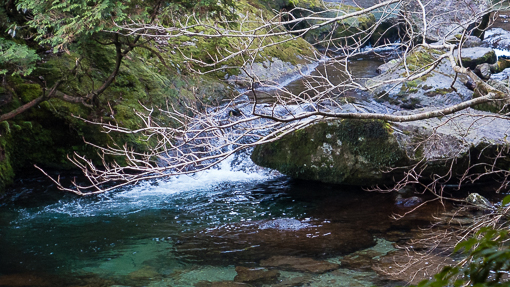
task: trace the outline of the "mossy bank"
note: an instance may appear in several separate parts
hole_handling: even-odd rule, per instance
[[[18,176],[35,170],[33,165],[61,170],[75,167],[68,161],[67,156],[76,152],[101,164],[97,149],[85,144],[84,140],[100,146],[125,145],[138,151],[149,149],[152,143],[144,138],[128,134],[104,133],[98,125],[87,124],[83,119],[95,122],[109,123],[132,129],[142,125],[142,121],[135,113],[145,111],[143,107],[155,108],[150,118],[164,126],[174,126],[178,125],[158,111],[157,107],[165,108],[171,106],[190,115],[189,105],[203,110],[206,105],[217,105],[235,96],[236,90],[224,79],[239,73],[239,69],[221,70],[204,75],[199,75],[193,71],[202,68],[185,61],[184,55],[206,60],[210,55],[215,55],[224,48],[235,46],[240,39],[192,38],[182,36],[166,41],[153,41],[150,48],[135,48],[125,56],[113,83],[92,101],[80,103],[72,103],[61,100],[65,96],[84,96],[100,87],[115,68],[115,47],[97,41],[78,46],[70,45],[67,53],[52,54],[47,47],[30,44],[40,57],[35,69],[29,76],[7,74],[2,77],[0,89],[0,113],[4,114],[15,109],[48,92],[52,85],[61,79],[65,80],[57,92],[57,97],[48,100],[0,125],[0,192]],[[257,62],[278,62],[290,66],[298,67],[310,63],[305,57],[312,57],[315,49],[302,38],[265,49],[258,55]],[[273,15],[269,4],[262,1],[243,1],[237,4],[239,15],[250,15],[255,25],[259,16],[269,17]],[[237,66],[243,62],[238,58],[232,58],[228,65]],[[122,165],[124,159],[108,157],[107,160],[115,160]],[[78,59],[80,59],[78,68],[71,72]],[[8,35],[0,34],[7,39]]]

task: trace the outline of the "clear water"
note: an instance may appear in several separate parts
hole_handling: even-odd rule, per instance
[[[386,234],[396,230],[404,233],[419,224],[425,224],[424,217],[410,217],[404,221],[393,222],[389,217],[393,212],[398,212],[393,195],[365,192],[358,188],[297,181],[262,170],[250,172],[232,168],[233,161],[227,161],[218,169],[202,172],[196,175],[144,183],[127,189],[100,195],[82,198],[60,192],[44,178],[27,179],[0,202],[0,286],[110,286],[114,285],[135,286],[193,286],[201,281],[232,281],[236,275],[235,266],[258,266],[260,261],[275,255],[289,255],[341,263],[343,255],[369,248],[380,249],[381,254],[393,248]],[[282,271],[280,281],[303,277],[308,286],[339,286],[385,286],[392,283],[383,279],[372,271],[343,268],[324,274],[302,274],[298,272]]]

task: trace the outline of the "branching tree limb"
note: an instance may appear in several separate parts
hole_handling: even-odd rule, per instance
[[[510,101],[509,94],[484,82],[459,60],[462,48],[456,35],[461,34],[460,43],[482,19],[496,7],[490,3],[457,11],[446,11],[434,0],[388,0],[367,8],[348,11],[338,6],[326,4],[320,10],[296,7],[288,11],[281,11],[270,16],[245,15],[235,22],[221,17],[215,20],[199,18],[196,14],[174,16],[166,24],[133,22],[114,23],[121,30],[115,36],[117,64],[114,71],[101,87],[88,95],[93,97],[107,88],[116,74],[122,58],[142,39],[169,40],[183,36],[210,39],[229,39],[229,48],[220,48],[206,60],[181,51],[183,57],[193,72],[204,74],[235,67],[239,73],[238,78],[242,85],[239,96],[230,103],[214,107],[198,107],[186,106],[186,112],[172,107],[145,107],[145,113],[137,113],[145,124],[137,130],[127,129],[116,123],[87,122],[104,127],[105,133],[120,133],[136,135],[154,147],[149,151],[141,152],[122,144],[105,147],[95,146],[105,155],[122,157],[128,165],[122,166],[115,162],[103,162],[104,167],[96,167],[91,160],[77,154],[69,159],[82,170],[91,183],[87,186],[65,187],[56,182],[60,188],[82,195],[99,193],[144,180],[190,173],[209,168],[238,151],[277,140],[294,131],[321,121],[344,119],[369,119],[393,122],[409,122],[453,115],[465,109],[486,103]],[[346,95],[350,93],[371,93],[384,87],[400,88],[403,84],[427,77],[446,64],[455,78],[452,85],[457,81],[457,75],[471,79],[481,96],[450,105],[438,106],[406,115],[394,114],[395,109],[390,107],[384,112],[369,111],[362,103],[348,102]],[[322,67],[311,74],[301,73],[304,89],[295,92],[255,73],[253,67],[260,59],[262,51],[290,42],[314,32],[320,33],[315,44],[321,47],[307,60],[321,62]],[[392,43],[376,40],[377,49],[391,49],[396,57],[395,68],[403,71],[394,77],[378,81],[354,74],[352,70],[354,60],[371,52],[364,49],[381,24],[388,19],[395,21],[382,34],[398,29],[399,42]],[[382,14],[379,19],[366,27],[354,26],[363,17],[370,17],[374,11]],[[152,116],[155,111],[164,115],[171,121],[179,124],[172,127],[163,126]],[[135,36],[135,41],[122,51],[119,36]],[[409,173],[402,185],[421,181],[419,173]],[[339,71],[340,76],[334,80],[330,75],[331,69]],[[337,33],[343,29],[352,31],[347,34]],[[439,177],[445,181],[456,175]],[[419,61],[424,53],[428,55],[424,61]],[[139,47],[151,49],[141,43]]]

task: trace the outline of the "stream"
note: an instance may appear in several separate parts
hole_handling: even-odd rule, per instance
[[[408,239],[411,231],[428,224],[433,214],[441,210],[441,206],[429,206],[399,221],[390,219],[391,214],[406,211],[395,204],[395,195],[366,192],[357,187],[339,186],[293,180],[266,170],[249,171],[236,169],[236,161],[232,158],[221,163],[218,168],[188,176],[142,183],[119,191],[81,198],[58,191],[46,178],[30,178],[18,183],[0,203],[0,286],[211,286],[203,282],[232,281],[236,275],[235,266],[257,267],[262,260],[277,256],[294,256],[342,264],[333,272],[319,273],[282,270],[278,281],[263,286],[393,286],[404,283],[391,281],[372,270],[343,266],[343,256],[369,250],[374,257],[381,256],[395,249],[393,243]]]
[[[246,152],[227,159],[215,168],[192,175],[144,182],[137,185],[95,196],[81,197],[59,191],[49,180],[43,177],[20,178],[0,203],[0,286],[396,286],[406,284],[388,277],[370,266],[409,239],[419,227],[427,226],[433,217],[446,208],[439,204],[430,204],[398,221],[391,219],[392,214],[408,212],[408,207],[397,204],[397,194],[368,192],[358,187],[353,187],[298,181],[254,165]],[[247,285],[236,285],[233,281],[238,273],[236,267],[259,267],[276,256],[288,263],[273,269],[278,271],[279,277],[271,281],[255,281]],[[330,270],[303,270],[293,265],[297,258],[338,266]],[[354,72],[368,76],[375,76],[375,68],[382,63],[380,59],[365,58]],[[287,85],[289,89],[301,89],[300,82],[296,81]],[[363,265],[353,259],[366,258]],[[69,181],[74,175],[66,175]]]

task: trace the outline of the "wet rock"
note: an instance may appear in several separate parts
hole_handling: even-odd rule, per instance
[[[290,278],[284,279],[279,282],[279,283],[271,285],[273,287],[290,287],[301,286],[309,282],[311,278],[311,276],[307,275],[303,276],[301,276]]]
[[[297,230],[305,228],[312,227],[312,225],[308,223],[295,219],[291,219],[281,218],[283,219],[278,219],[266,221],[262,223],[259,225],[259,229],[271,229],[286,230],[290,231],[293,230]]]
[[[296,271],[314,273],[320,274],[338,269],[340,265],[332,263],[325,261],[320,261],[310,258],[305,258],[289,256],[275,256],[266,260],[262,260],[260,263],[261,266],[266,267],[274,267],[285,270]]]
[[[463,115],[454,117],[450,116],[417,121],[391,124],[375,120],[357,120],[325,121],[291,133],[274,142],[257,146],[254,150],[251,157],[256,164],[275,169],[294,178],[340,184],[362,185],[393,184],[395,179],[403,178],[405,169],[392,169],[399,167],[413,165],[425,159],[428,163],[422,173],[423,177],[446,173],[451,167],[447,162],[451,159],[455,159],[454,174],[462,174],[469,164],[490,163],[501,148],[505,156],[508,144],[505,140],[508,122],[505,118],[481,118],[477,115],[493,115],[489,113],[466,109]],[[503,160],[498,161],[498,167],[504,169],[510,168],[510,161]],[[409,112],[397,112],[396,115],[407,115]],[[432,108],[424,109],[413,112],[426,112]],[[475,159],[469,154],[480,154]]]
[[[234,280],[235,282],[252,283],[257,283],[268,284],[276,282],[281,273],[276,270],[268,270],[264,268],[252,268],[237,266],[235,270],[236,270],[237,274]]]
[[[213,229],[207,229],[193,234],[182,234],[182,240],[177,239],[175,248],[179,256],[191,261],[197,260],[212,265],[221,264],[250,265],[262,259],[277,255],[293,255],[305,257],[333,256],[350,253],[360,249],[367,248],[375,244],[373,237],[368,231],[358,229],[354,226],[342,223],[316,222],[311,221],[298,225],[294,220],[290,221],[292,228],[280,221],[244,222],[226,225]]]
[[[396,197],[395,203],[396,205],[403,208],[408,208],[418,206],[421,202],[422,204],[423,200],[417,196],[407,197],[403,197],[400,195]]]
[[[9,286],[13,287],[26,286],[42,286],[40,287],[48,286],[52,286],[59,285],[58,283],[45,276],[40,276],[35,274],[19,273],[21,274],[0,275],[0,286]]]
[[[376,73],[382,74],[387,72],[391,69],[397,66],[398,66],[399,62],[397,59],[392,59],[386,63],[379,66],[376,71],[378,72]]]
[[[132,272],[128,274],[128,277],[132,280],[143,280],[161,277],[161,275],[154,267],[150,266],[145,266],[140,269]]]
[[[502,72],[494,74],[490,77],[494,80],[505,81],[509,79],[510,75],[510,68],[506,68],[508,69],[504,69]]]
[[[468,67],[473,70],[477,67],[475,66],[485,63],[492,64],[496,63],[497,59],[496,53],[492,48],[482,47],[475,47],[473,48],[465,48],[461,50],[461,57],[462,63],[464,67]],[[459,50],[454,50],[454,57],[458,57]]]
[[[455,264],[454,260],[448,257],[432,255],[419,259],[419,254],[413,254],[416,256],[410,256],[405,250],[401,250],[392,252],[381,258],[380,262],[373,269],[378,273],[390,279],[404,281],[410,284],[417,284],[424,279],[428,279],[434,275],[445,266]]]
[[[280,83],[301,73],[308,73],[308,71],[313,69],[318,65],[314,62],[308,62],[304,60],[302,64],[293,64],[289,62],[284,62],[283,60],[273,57],[273,58],[264,60],[263,62],[258,62],[246,67],[246,71],[241,71],[239,75],[233,75],[228,77],[227,81],[241,87],[248,87],[251,83],[251,78],[247,75],[256,75],[261,82],[265,82],[271,84]]]
[[[482,210],[491,210],[495,209],[494,205],[490,202],[484,197],[477,193],[470,193],[466,199],[466,203],[467,202]]]
[[[205,281],[201,281],[193,285],[196,287],[251,287],[252,285],[240,282],[227,281],[215,282]]]
[[[342,268],[346,268],[354,270],[363,271],[367,271],[372,270],[372,265],[376,262],[373,258],[382,254],[375,251],[370,251],[372,252],[367,252],[359,254],[355,253],[351,255],[348,255],[342,258],[341,263]]]

